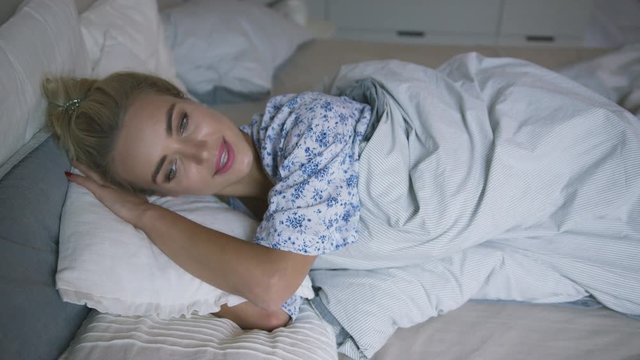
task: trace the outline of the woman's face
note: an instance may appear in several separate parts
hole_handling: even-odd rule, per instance
[[[126,113],[114,147],[113,158],[115,176],[140,188],[147,189],[166,195],[205,194],[228,195],[242,195],[243,180],[247,177],[254,163],[254,154],[250,140],[225,116],[207,107],[189,100],[154,94],[142,94],[135,99]]]

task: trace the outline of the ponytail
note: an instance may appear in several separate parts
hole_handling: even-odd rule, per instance
[[[83,138],[91,132],[91,129],[87,129],[86,123],[82,126],[83,121],[75,121],[79,118],[84,118],[87,106],[85,99],[98,80],[92,79],[53,78],[48,78],[43,81],[43,92],[48,101],[48,105],[46,115],[46,123],[53,137],[66,152],[71,160],[77,160],[75,146],[79,138]]]

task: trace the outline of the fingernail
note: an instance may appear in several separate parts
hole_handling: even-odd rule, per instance
[[[70,179],[73,175],[71,172],[67,171],[64,172],[64,173],[67,178]]]

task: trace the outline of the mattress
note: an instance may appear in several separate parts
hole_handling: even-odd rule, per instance
[[[579,359],[584,360],[623,359],[627,360],[640,359],[640,321],[601,307],[596,308],[562,305],[472,301],[458,309],[410,328],[398,330],[389,341],[372,359],[376,360],[405,359],[409,360],[428,359],[450,360],[457,359],[511,359],[528,360],[551,359]]]

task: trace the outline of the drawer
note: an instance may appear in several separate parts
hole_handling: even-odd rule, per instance
[[[378,29],[374,30],[368,29],[347,29],[341,28],[336,30],[336,36],[340,38],[378,42],[406,43],[413,44],[468,45],[472,46],[477,45],[495,45],[496,41],[496,37],[492,34],[476,34],[454,33],[427,32],[413,31],[403,31],[383,29]]]
[[[554,37],[567,38],[583,38],[593,7],[593,0],[505,0],[500,31],[501,36],[506,37],[519,36],[528,37],[532,40],[552,41]]]
[[[421,32],[483,34],[497,35],[501,0],[398,0],[394,1],[384,0],[327,0],[327,19],[335,24],[338,29],[359,30],[389,30],[417,34]]]

